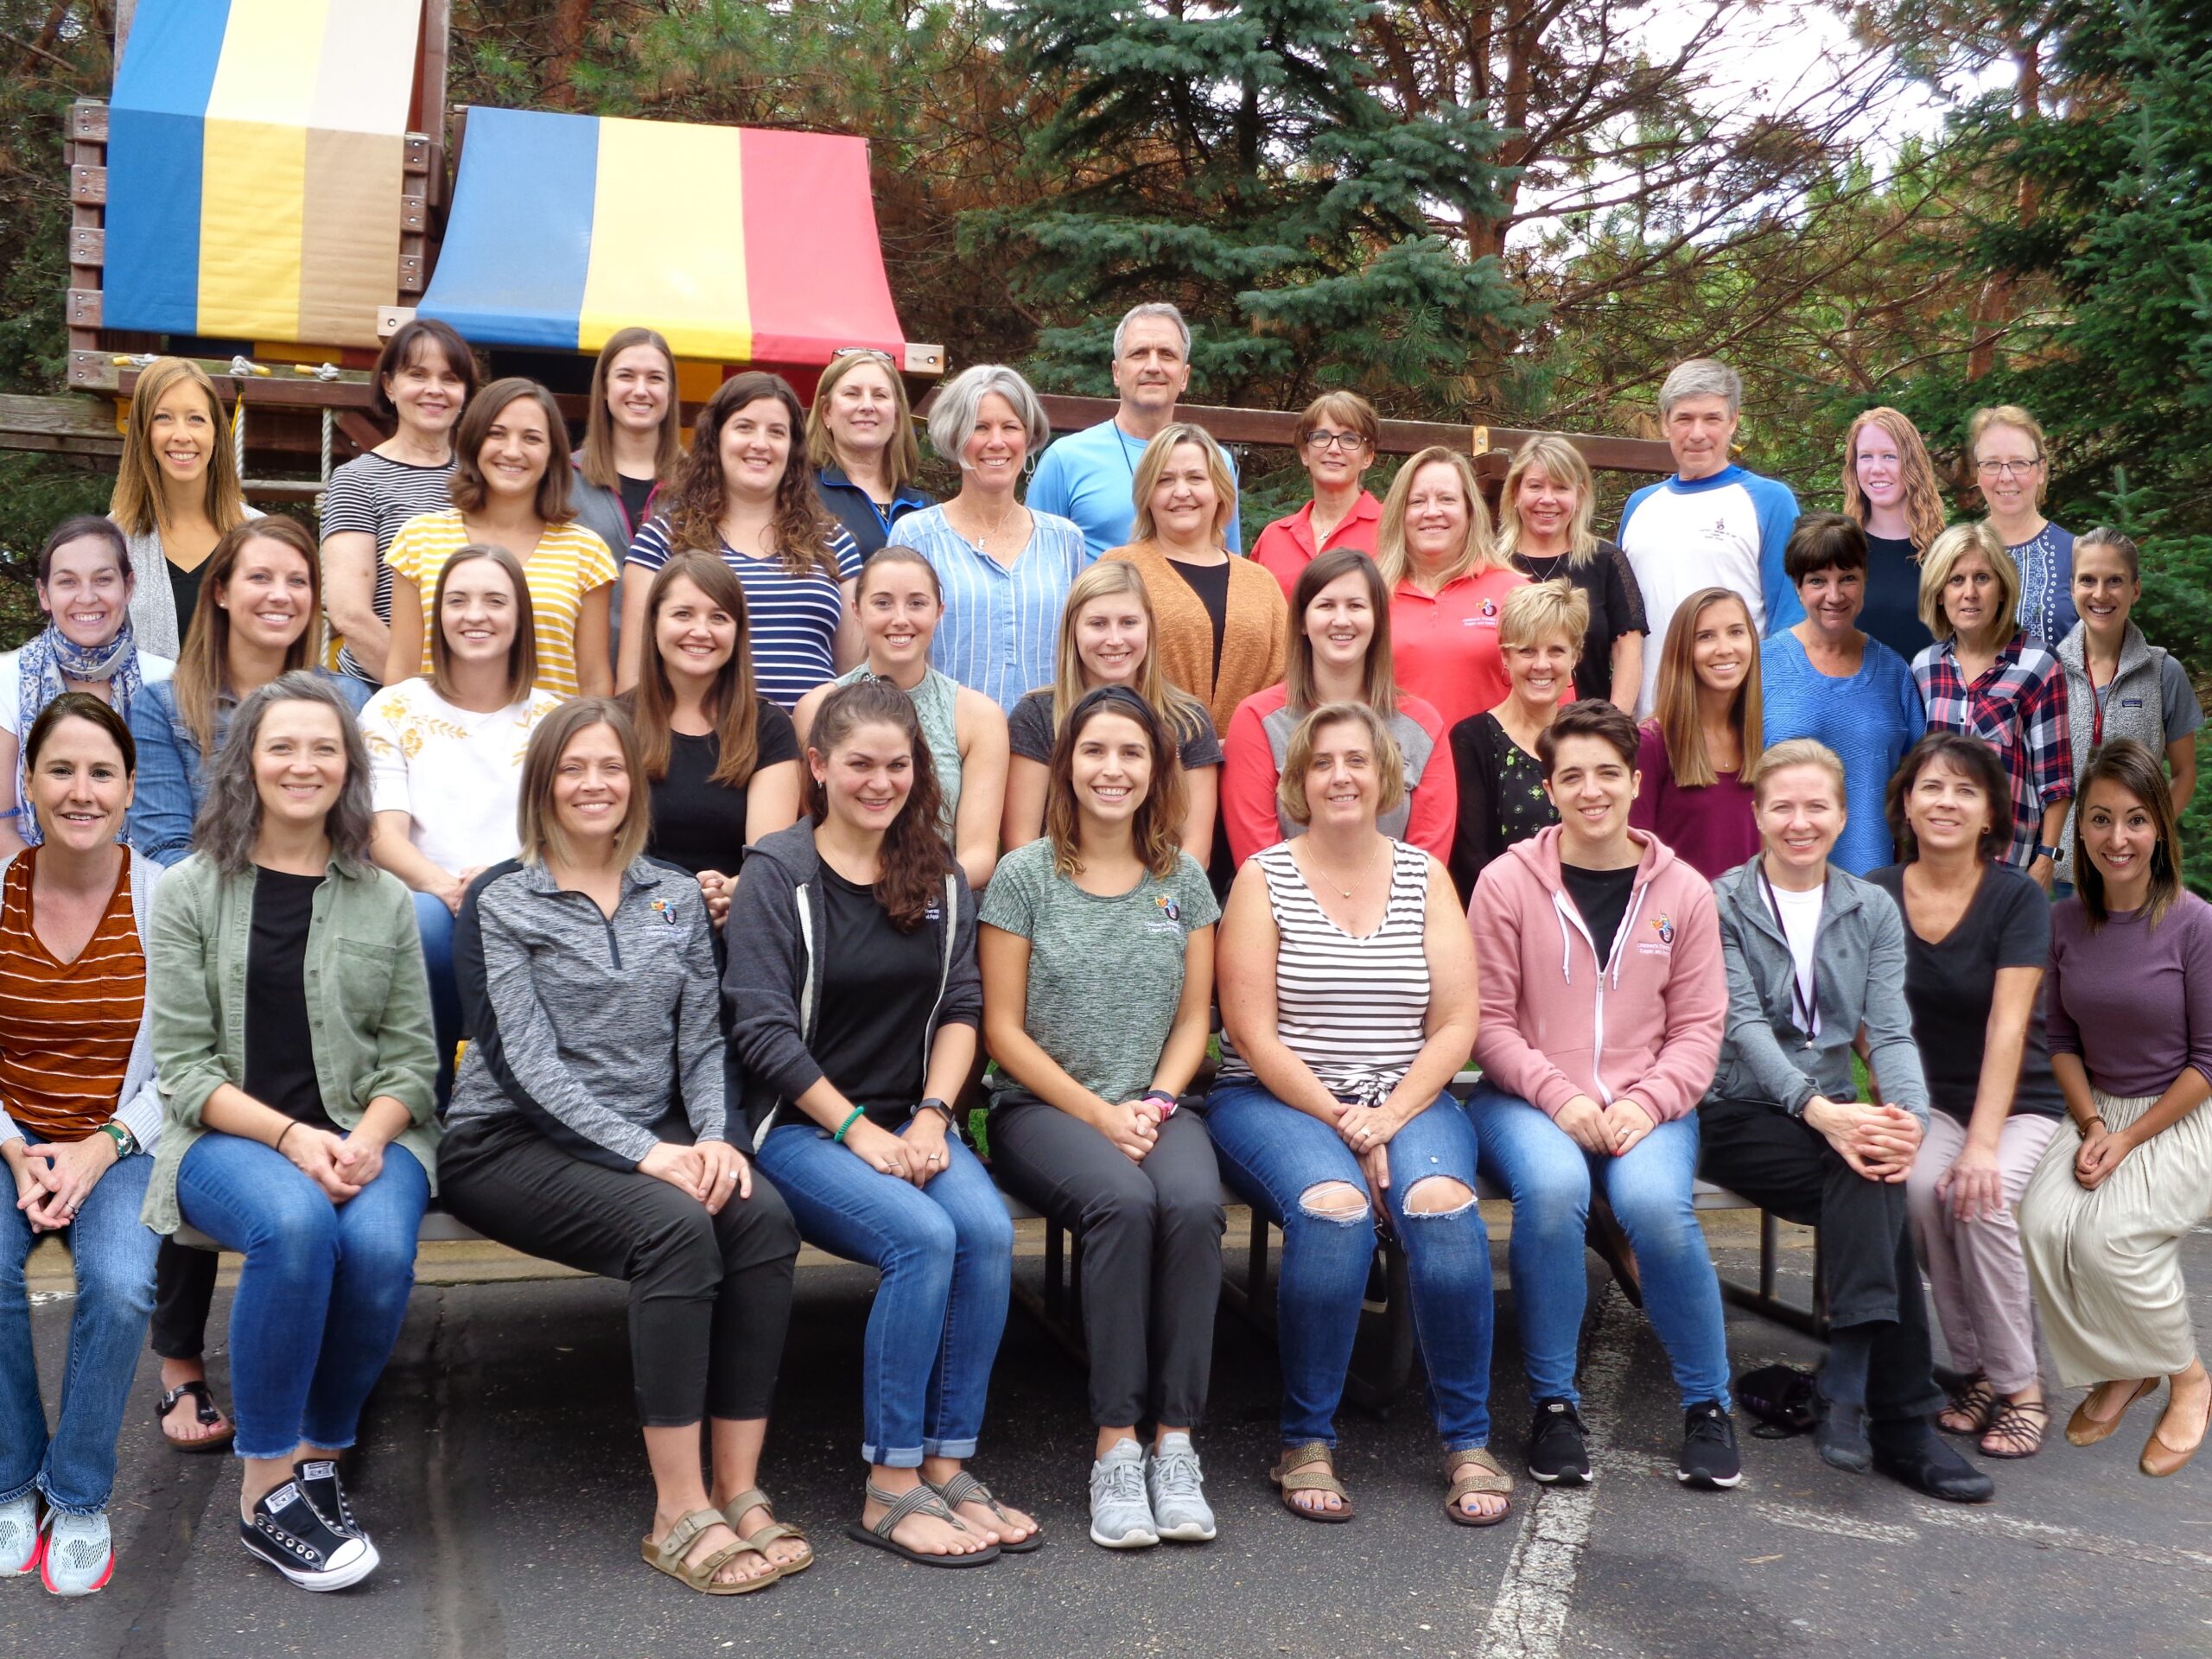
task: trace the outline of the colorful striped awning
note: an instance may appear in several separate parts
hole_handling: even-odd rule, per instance
[[[378,309],[397,299],[406,131],[421,17],[420,0],[140,0],[110,105],[103,321],[107,328],[373,347]]]
[[[475,343],[594,352],[620,327],[646,325],[663,332],[679,357],[730,363],[823,365],[840,346],[875,346],[902,360],[905,343],[884,270],[870,191],[866,141],[854,137],[474,107],[468,113],[445,240],[418,314],[446,320]]]

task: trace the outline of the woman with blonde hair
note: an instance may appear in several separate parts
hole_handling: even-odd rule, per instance
[[[1639,586],[1626,556],[1617,543],[1599,538],[1593,531],[1596,484],[1589,465],[1575,445],[1559,434],[1538,433],[1525,441],[1515,455],[1503,485],[1497,531],[1497,550],[1508,563],[1535,582],[1563,578],[1583,594],[1587,610],[1586,635],[1575,643],[1574,696],[1608,698],[1630,714],[1641,684],[1647,626]]]
[[[1588,622],[1587,593],[1560,579],[1548,579],[1513,590],[1503,608],[1499,639],[1512,690],[1495,709],[1460,722],[1450,734],[1450,750],[1459,796],[1449,865],[1458,892],[1471,901],[1482,869],[1508,848],[1559,822],[1559,812],[1547,789],[1538,741],[1562,708]]]
[[[1317,555],[1341,547],[1374,554],[1382,505],[1360,481],[1375,459],[1381,435],[1379,417],[1372,404],[1355,391],[1335,390],[1321,393],[1300,414],[1294,429],[1294,445],[1313,486],[1313,496],[1304,506],[1264,527],[1249,556],[1276,577],[1287,598],[1293,595],[1300,572]]]
[[[1946,516],[1938,479],[1922,436],[1910,419],[1897,409],[1883,406],[1864,410],[1853,420],[1843,439],[1841,470],[1843,512],[1865,531],[1868,550],[1866,604],[1859,623],[1865,632],[1909,662],[1926,643],[1918,613],[1919,561],[1945,526]]]
[[[1167,677],[1205,704],[1217,732],[1225,728],[1241,701],[1281,677],[1287,644],[1287,613],[1281,587],[1263,568],[1228,552],[1227,533],[1237,506],[1234,474],[1218,443],[1202,427],[1177,422],[1163,429],[1147,445],[1134,472],[1135,513],[1130,545],[1109,550],[1102,559],[1133,563],[1144,579],[1159,626],[1153,647]]]
[[[1940,535],[1925,556],[1921,582],[1921,616],[1936,642],[1920,652],[1912,665],[1914,679],[1927,709],[1927,729],[1962,731],[1993,745],[2005,765],[2012,791],[2012,824],[2006,861],[2024,869],[2049,893],[2056,877],[2056,844],[2074,791],[2064,670],[2056,655],[2037,645],[2015,621],[2020,591],[2018,572],[1996,528],[1984,523],[1956,525]]]
[[[1471,460],[1457,451],[1437,445],[1417,453],[1402,466],[1384,503],[1375,560],[1391,596],[1391,634],[1395,670],[1401,686],[1433,704],[1448,728],[1497,705],[1509,688],[1497,638],[1499,613],[1507,594],[1529,579],[1501,559]]]
[[[836,352],[818,378],[804,424],[805,448],[819,502],[849,533],[864,559],[890,543],[894,528],[905,516],[934,505],[935,498],[913,483],[920,467],[920,449],[904,383],[890,354],[872,347],[845,347]]]
[[[1066,717],[1087,694],[1106,684],[1127,685],[1151,709],[1176,742],[1185,788],[1179,845],[1203,862],[1211,856],[1224,751],[1206,708],[1164,674],[1154,645],[1157,626],[1147,589],[1139,568],[1125,560],[1094,563],[1071,584],[1061,618],[1057,672],[1052,684],[1026,693],[1007,717],[1010,751],[1001,838],[1008,852],[1044,834],[1048,776],[1054,746]]]
[[[134,579],[130,618],[138,650],[175,658],[194,613],[207,563],[223,535],[243,521],[262,516],[245,504],[230,427],[213,381],[197,365],[180,358],[164,356],[142,369],[133,391],[109,513],[127,537]]]
[[[2015,620],[2030,641],[2046,651],[2054,650],[2079,620],[2072,593],[2073,533],[2045,519],[2040,511],[2050,481],[2049,441],[2035,417],[2022,407],[2006,404],[1977,409],[1968,424],[1966,448],[1987,514],[1986,523],[1998,535],[2018,572]]]
[[[1643,725],[1637,763],[1643,784],[1630,810],[1630,824],[1654,835],[1711,881],[1756,855],[1761,847],[1749,778],[1762,734],[1761,648],[1748,603],[1732,588],[1715,587],[1694,592],[1677,608],[1662,649],[1653,716]]]

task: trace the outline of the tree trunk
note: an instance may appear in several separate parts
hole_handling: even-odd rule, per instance
[[[2012,317],[2017,283],[2011,273],[1994,272],[1981,284],[1971,318],[1971,335],[1965,373],[1969,382],[1984,377],[1994,368],[1996,346]],[[2024,127],[2040,119],[2042,80],[2037,42],[2015,41],[2012,52],[2017,74],[2017,119]],[[2036,180],[2024,173],[2017,184],[2015,216],[2023,229],[2034,224],[2038,217],[2042,190]]]

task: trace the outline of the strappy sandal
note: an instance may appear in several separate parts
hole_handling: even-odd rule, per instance
[[[2004,1401],[1993,1415],[1978,1446],[1983,1456],[2005,1459],[2020,1459],[2034,1456],[2042,1449],[2050,1417],[2046,1402],[2029,1402]]]
[[[2158,1389],[2161,1379],[2156,1376],[2142,1379],[2110,1419],[2101,1419],[2091,1415],[2088,1407],[2099,1390],[2094,1387],[2070,1416],[2064,1435],[2069,1443],[2077,1446],[2094,1446],[2115,1433],[2131,1406]]]
[[[745,1547],[757,1551],[776,1566],[780,1576],[791,1577],[814,1565],[816,1556],[804,1530],[797,1525],[773,1519],[772,1503],[765,1492],[756,1488],[736,1494],[723,1508],[721,1514],[733,1532],[740,1535]],[[805,1553],[792,1561],[778,1563],[768,1554],[765,1546],[782,1539],[791,1539],[805,1546]],[[749,1535],[742,1534],[738,1524],[740,1518],[754,1508],[771,1511],[771,1521]]]
[[[1509,1517],[1513,1480],[1486,1449],[1476,1448],[1446,1453],[1443,1469],[1450,1484],[1445,1501],[1446,1513],[1456,1525],[1479,1528],[1497,1525]],[[1508,1498],[1508,1504],[1495,1513],[1470,1514],[1462,1508],[1462,1499],[1471,1495],[1493,1495]]]
[[[1002,1522],[1010,1528],[1016,1524],[984,1483],[963,1469],[942,1485],[933,1485],[933,1489],[951,1510],[970,1502],[983,1504]],[[1014,1554],[1031,1553],[1043,1545],[1041,1529],[1033,1521],[1031,1531],[1019,1541],[1008,1542],[1001,1539],[996,1547],[1004,1553]]]
[[[715,1526],[728,1526],[721,1513],[712,1509],[702,1509],[686,1514],[672,1525],[664,1539],[657,1543],[648,1533],[642,1541],[641,1554],[645,1563],[701,1593],[719,1596],[744,1594],[767,1588],[782,1575],[777,1569],[757,1577],[730,1582],[716,1582],[715,1574],[738,1554],[751,1553],[749,1545],[739,1541],[713,1552],[696,1564],[685,1561],[684,1554],[702,1532]]]
[[[890,1492],[869,1481],[865,1487],[869,1499],[889,1506],[882,1517],[871,1527],[856,1522],[847,1525],[847,1535],[854,1541],[889,1552],[919,1566],[946,1568],[962,1568],[983,1565],[998,1559],[1003,1547],[994,1542],[976,1552],[962,1554],[931,1554],[916,1550],[897,1541],[891,1535],[898,1525],[912,1515],[946,1522],[964,1531],[967,1524],[948,1508],[936,1489],[925,1481],[901,1495]]]
[[[187,1454],[223,1452],[229,1449],[236,1434],[234,1426],[226,1424],[222,1414],[214,1407],[205,1379],[194,1379],[180,1384],[159,1395],[156,1421],[164,1440],[175,1452]],[[169,1435],[166,1426],[170,1412],[188,1396],[194,1402],[194,1419],[203,1428],[225,1424],[222,1433],[192,1440],[181,1439]]]
[[[1944,1378],[1950,1398],[1949,1405],[1937,1417],[1937,1427],[1947,1433],[1962,1437],[1979,1436],[1988,1432],[1999,1412],[1998,1398],[1985,1373],[1980,1370]],[[1967,1420],[1963,1423],[1943,1421],[1950,1415]]]
[[[1279,1491],[1283,1506],[1300,1519],[1327,1523],[1339,1523],[1351,1520],[1357,1513],[1345,1490],[1334,1475],[1332,1448],[1318,1441],[1285,1448],[1268,1478]],[[1297,1493],[1316,1491],[1336,1496],[1343,1504],[1339,1510],[1303,1507],[1294,1501]],[[1319,1463],[1325,1472],[1315,1473],[1302,1466]]]

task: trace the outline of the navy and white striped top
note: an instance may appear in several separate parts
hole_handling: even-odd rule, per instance
[[[800,576],[791,575],[780,560],[744,555],[723,543],[718,552],[742,584],[748,610],[747,631],[758,693],[789,712],[807,692],[836,677],[833,645],[844,607],[839,586],[817,568]],[[636,534],[625,561],[656,573],[672,553],[665,517],[655,516]],[[827,538],[842,582],[857,576],[863,560],[850,535],[840,525]]]
[[[449,483],[454,462],[428,467],[399,461],[369,450],[334,469],[331,476],[321,516],[321,534],[325,537],[340,531],[367,533],[375,538],[376,563],[373,605],[378,618],[389,622],[392,600],[393,575],[385,556],[399,530],[414,516],[450,509]],[[349,646],[341,646],[337,664],[341,672],[373,686],[380,684],[385,661],[365,664],[355,658]]]
[[[953,528],[940,505],[902,517],[891,539],[921,552],[938,574],[946,609],[934,636],[931,661],[958,683],[982,693],[1009,713],[1025,693],[1053,683],[1061,614],[1072,579],[1094,560],[1081,531],[1071,520],[1033,511],[1033,530],[1025,550],[1010,567],[976,548]]]
[[[1393,840],[1391,887],[1383,920],[1374,931],[1360,938],[1347,933],[1325,913],[1296,865],[1290,843],[1279,843],[1254,855],[1265,877],[1279,939],[1276,963],[1277,1035],[1333,1096],[1378,1105],[1403,1076],[1425,1044],[1432,982],[1424,944],[1430,855],[1417,848]],[[1254,1074],[1224,1034],[1222,1077],[1250,1077]]]

